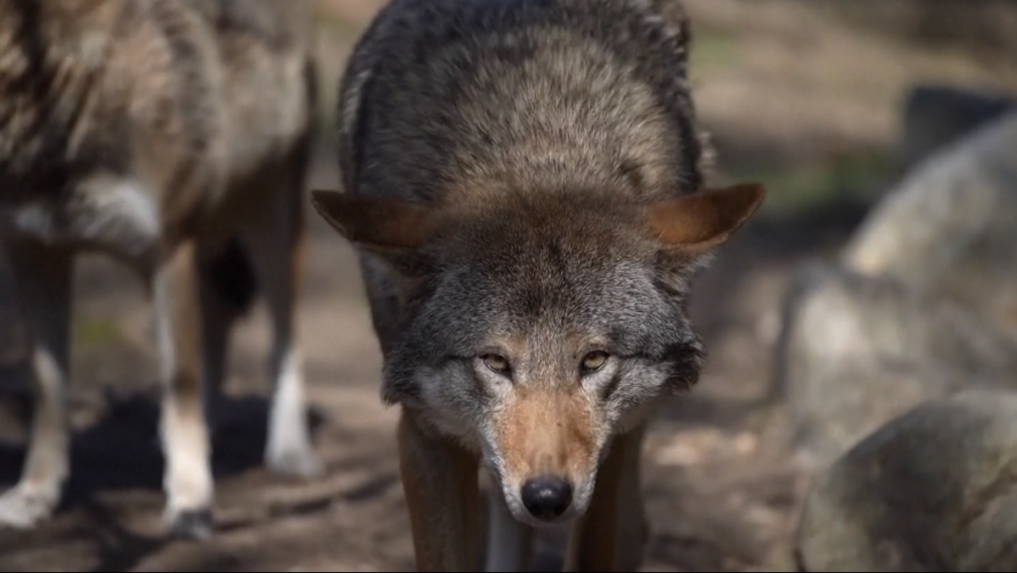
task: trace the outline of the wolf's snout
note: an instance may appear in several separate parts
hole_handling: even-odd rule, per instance
[[[521,496],[523,504],[530,513],[536,518],[543,521],[551,521],[563,515],[572,503],[573,488],[569,482],[561,478],[553,476],[540,476],[526,481],[522,487]]]

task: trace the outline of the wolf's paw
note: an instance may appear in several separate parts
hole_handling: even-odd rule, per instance
[[[325,466],[310,445],[299,445],[301,446],[277,447],[270,447],[266,449],[265,462],[269,469],[280,476],[309,480],[323,476],[325,472]]]
[[[207,507],[198,509],[183,510],[169,513],[166,518],[171,535],[175,538],[196,541],[209,539],[212,535],[214,530],[214,519],[212,510]]]
[[[55,489],[47,489],[33,488],[19,485],[0,495],[0,527],[8,527],[18,529],[31,529],[40,522],[50,517],[59,502],[59,494],[55,493]]]

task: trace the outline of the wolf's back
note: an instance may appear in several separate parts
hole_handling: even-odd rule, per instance
[[[343,182],[348,191],[431,201],[452,189],[495,188],[503,184],[529,189],[611,184],[637,195],[691,192],[700,187],[700,148],[686,74],[689,27],[679,3],[669,0],[395,0],[379,14],[356,47],[341,84],[339,108],[339,151]]]

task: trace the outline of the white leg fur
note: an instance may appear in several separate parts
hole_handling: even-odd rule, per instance
[[[32,382],[35,404],[27,456],[19,482],[13,489],[0,496],[0,525],[22,528],[29,528],[49,517],[60,502],[64,483],[69,473],[70,432],[67,411],[67,390],[69,366],[70,311],[72,260],[70,253],[21,244],[11,246],[11,263],[17,283],[17,297],[32,338],[33,350],[28,369]]]
[[[179,534],[189,537],[205,537],[211,534],[211,509],[213,494],[213,480],[210,464],[210,446],[199,384],[187,377],[200,377],[200,372],[185,372],[185,353],[195,350],[178,348],[181,332],[189,326],[177,322],[188,319],[185,313],[192,312],[196,314],[197,292],[185,292],[189,289],[197,290],[197,285],[173,275],[177,273],[193,273],[194,245],[186,245],[179,248],[175,258],[182,257],[160,268],[155,277],[153,290],[162,378],[164,385],[160,428],[166,467],[164,474],[164,486],[167,496],[166,518],[170,526]]]
[[[305,392],[302,374],[302,363],[298,350],[281,345],[276,351],[282,357],[272,359],[279,364],[272,369],[276,374],[270,409],[268,432],[265,457],[269,467],[279,473],[304,477],[313,477],[322,474],[324,469],[311,444],[307,420]]]

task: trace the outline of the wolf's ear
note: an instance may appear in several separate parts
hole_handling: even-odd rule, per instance
[[[343,237],[361,249],[376,254],[391,263],[400,272],[414,274],[423,271],[424,261],[418,252],[425,242],[431,226],[431,211],[426,207],[409,202],[371,198],[333,191],[315,190],[311,192],[311,201],[317,212]]]
[[[766,193],[764,186],[758,183],[746,183],[723,188],[705,190],[678,198],[656,203],[647,207],[647,218],[652,231],[665,249],[693,256],[702,254],[725,242],[761,205]]]

